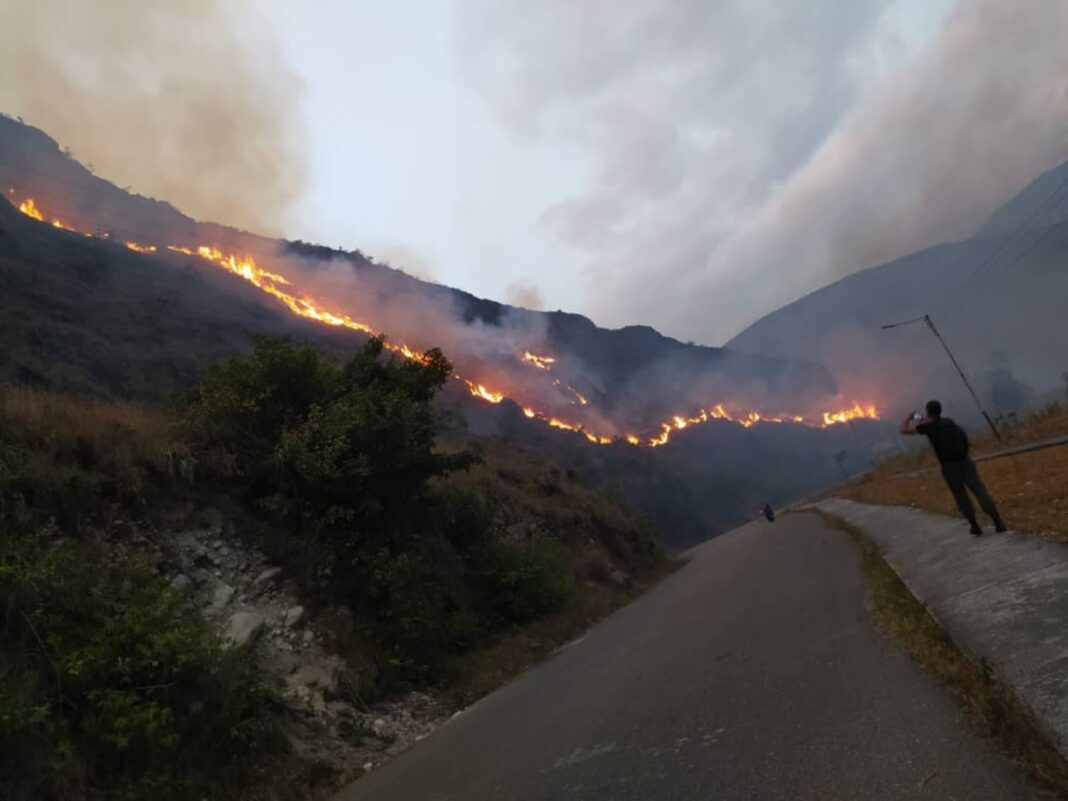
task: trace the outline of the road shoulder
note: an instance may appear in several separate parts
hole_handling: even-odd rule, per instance
[[[812,506],[852,524],[875,543],[884,558],[920,602],[924,604],[958,646],[981,664],[985,664],[1012,687],[1021,703],[1029,709],[1062,756],[1068,754],[1068,550],[1063,544],[1012,534],[988,534],[977,540],[968,534],[966,524],[957,519],[903,507],[872,506],[841,499],[825,499]]]

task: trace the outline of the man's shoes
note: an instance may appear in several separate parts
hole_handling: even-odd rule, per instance
[[[981,527],[975,522],[970,522],[970,533],[974,536],[978,537],[982,535],[983,531]]]
[[[1003,520],[999,517],[995,517],[993,521],[995,525],[995,531],[999,533],[1003,533],[1008,530]]]

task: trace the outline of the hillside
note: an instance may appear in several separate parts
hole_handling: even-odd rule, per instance
[[[438,380],[430,367],[372,363],[373,352],[355,355],[343,373],[312,350],[260,342],[255,359],[228,364],[173,410],[0,386],[0,590],[8,612],[0,622],[0,793],[5,799],[174,798],[296,799],[321,797],[423,737],[459,706],[470,703],[644,590],[670,569],[647,528],[625,510],[530,452],[465,439],[435,445],[428,391]],[[256,379],[258,405],[226,406],[227,386],[270,363]],[[328,440],[313,443],[323,410],[356,410],[360,417],[335,425]],[[275,458],[299,429],[306,452],[287,466]],[[324,381],[294,381],[308,367]],[[474,465],[467,456],[472,445],[482,454]]]
[[[975,411],[943,351],[922,325],[883,331],[879,326],[930,314],[969,374],[994,415],[1021,412],[1062,385],[1066,365],[1061,344],[1068,336],[1068,323],[1063,300],[1068,294],[1068,225],[1068,162],[1036,179],[994,214],[972,237],[962,242],[940,245],[848,276],[764,317],[734,338],[726,347],[754,354],[773,354],[790,359],[819,361],[826,365],[842,388],[868,387],[888,408],[901,413],[931,396],[942,396],[959,407],[953,416],[972,419]]]
[[[865,467],[872,452],[891,447],[886,428],[867,420],[833,430],[788,424],[741,425],[715,420],[680,431],[674,416],[710,407],[708,400],[732,393],[777,412],[813,405],[834,388],[824,371],[800,363],[685,345],[641,326],[608,331],[575,314],[527,312],[417,280],[356,253],[346,254],[302,243],[279,243],[188,219],[168,205],[129,194],[92,175],[39,131],[0,117],[1,166],[23,157],[29,165],[3,173],[15,200],[32,188],[45,215],[97,232],[92,238],[33,220],[7,203],[0,203],[0,268],[7,290],[0,299],[0,376],[12,382],[82,394],[160,402],[199,379],[209,364],[249,350],[257,333],[307,340],[341,356],[366,340],[366,332],[304,320],[243,279],[192,254],[169,251],[163,243],[205,241],[259,255],[260,263],[310,281],[320,295],[386,328],[390,340],[421,348],[440,346],[463,373],[513,391],[525,403],[544,404],[545,412],[607,432],[632,429],[647,437],[661,434],[664,419],[672,422],[673,436],[666,446],[650,450],[620,442],[592,446],[584,436],[530,419],[511,395],[495,404],[472,396],[461,381],[450,381],[437,400],[453,427],[479,437],[502,437],[532,449],[554,464],[578,470],[599,488],[621,499],[652,524],[669,549],[682,549],[746,519],[767,500],[779,503],[812,491],[841,475],[833,455],[844,453],[844,468],[852,473]],[[533,346],[553,355],[552,371],[537,370],[515,356]],[[162,242],[154,253],[138,253],[122,242]],[[422,326],[410,339],[396,332]],[[351,277],[359,278],[359,293],[352,292]]]
[[[309,288],[338,299],[397,341],[407,342],[420,349],[436,344],[448,350],[453,361],[483,375],[500,378],[545,405],[568,400],[568,396],[535,384],[527,368],[515,370],[515,352],[527,348],[555,356],[554,375],[589,398],[589,409],[622,425],[636,424],[656,429],[655,422],[715,400],[771,404],[789,398],[795,408],[834,394],[834,385],[819,365],[788,362],[776,357],[756,357],[674,341],[643,325],[606,331],[580,315],[519,309],[408,276],[357,251],[347,252],[300,242],[273,240],[213,224],[192,220],[168,204],[129,193],[90,172],[43,132],[9,118],[0,117],[0,185],[18,202],[30,196],[48,213],[82,230],[105,231],[113,240],[189,246],[209,244],[227,253],[249,254],[299,273]],[[656,390],[670,380],[670,396]]]

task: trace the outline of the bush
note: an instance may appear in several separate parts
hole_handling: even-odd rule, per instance
[[[6,612],[0,623],[0,797],[48,797],[74,787],[76,797],[92,791],[110,798],[196,797],[205,787],[238,770],[242,759],[276,742],[268,711],[269,695],[260,684],[248,654],[225,651],[194,609],[153,575],[134,569],[107,569],[92,562],[83,547],[65,540],[51,544],[8,537],[0,541],[0,597]]]
[[[482,569],[482,579],[485,602],[493,614],[506,623],[519,624],[528,622],[558,607],[565,602],[574,590],[572,576],[565,560],[559,550],[544,542],[535,542],[523,548],[495,542],[487,548]]]
[[[313,588],[331,600],[348,604],[376,622],[377,633],[395,673],[423,681],[433,674],[447,653],[467,644],[478,628],[469,609],[463,563],[448,541],[449,524],[437,515],[449,502],[436,499],[430,480],[474,462],[472,453],[441,454],[435,451],[437,421],[431,401],[452,373],[450,363],[435,349],[418,359],[402,360],[385,354],[382,338],[373,339],[346,363],[336,363],[310,346],[260,338],[251,357],[233,359],[209,372],[202,384],[180,404],[180,418],[206,462],[235,483],[250,502],[308,545],[307,552],[316,556]]]

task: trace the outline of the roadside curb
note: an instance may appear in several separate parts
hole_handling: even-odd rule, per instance
[[[875,506],[835,498],[819,501],[807,506],[841,518],[861,530],[878,548],[884,560],[960,648],[981,663],[986,663],[1014,690],[1020,702],[1028,708],[1062,756],[1068,757],[1068,546],[1014,534],[988,534],[980,539],[972,538],[962,520],[903,507]]]

